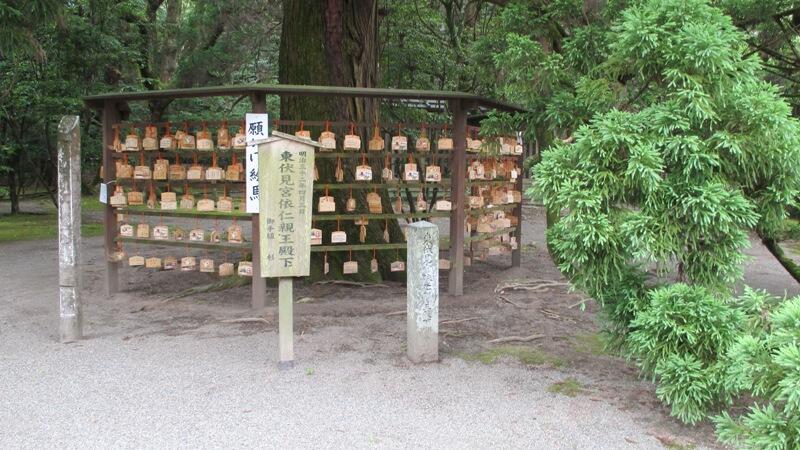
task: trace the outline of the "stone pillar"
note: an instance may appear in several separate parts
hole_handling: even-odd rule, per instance
[[[82,338],[82,312],[79,289],[80,274],[81,214],[81,161],[79,116],[62,116],[59,126],[57,165],[58,169],[58,209],[59,251],[59,290],[60,342],[72,342]]]
[[[438,361],[438,320],[439,298],[439,232],[437,226],[427,221],[419,221],[408,226],[407,267],[407,354],[409,359],[415,363]]]

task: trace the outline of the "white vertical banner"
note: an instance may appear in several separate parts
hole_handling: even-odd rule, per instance
[[[264,113],[247,113],[246,116],[246,164],[245,168],[246,174],[246,213],[259,213],[259,178],[258,145],[254,145],[253,141],[257,139],[264,139],[269,136],[268,127],[268,114]]]

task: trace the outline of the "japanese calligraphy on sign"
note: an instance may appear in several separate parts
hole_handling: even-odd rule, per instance
[[[310,239],[311,235],[314,146],[318,146],[317,142],[274,131],[272,136],[259,144],[260,204],[260,227],[261,273],[263,277],[285,277],[308,276],[310,272]]]
[[[246,150],[245,176],[246,184],[246,213],[259,213],[259,178],[258,145],[253,144],[255,140],[264,140],[269,136],[268,129],[268,114],[254,113],[246,113],[245,124],[246,128],[245,132],[247,145]]]

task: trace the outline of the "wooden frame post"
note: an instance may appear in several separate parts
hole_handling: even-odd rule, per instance
[[[253,270],[251,290],[251,307],[254,309],[260,309],[266,307],[267,302],[266,287],[266,280],[261,276],[260,255],[260,214],[252,214],[251,219],[252,237],[251,235],[252,247],[252,254]],[[266,113],[266,101],[265,94],[255,93],[250,93],[251,109],[252,113]]]
[[[521,264],[522,238],[522,227],[523,223],[522,216],[522,201],[524,201],[524,192],[519,202],[513,210],[513,214],[517,217],[518,221],[516,229],[514,233],[517,243],[516,249],[512,250],[512,267],[519,267]],[[524,160],[525,158],[524,153],[516,160],[520,171],[515,184],[515,190],[523,193],[523,181],[525,176],[524,169]]]
[[[114,251],[116,244],[114,239],[117,231],[117,213],[110,203],[110,198],[116,186],[108,183],[116,179],[116,166],[111,147],[113,143],[114,136],[113,125],[120,121],[120,112],[117,102],[108,100],[103,102],[102,117],[102,147],[103,181],[106,185],[108,194],[104,214],[104,230],[105,238],[104,242],[106,265],[106,291],[108,295],[112,295],[119,291],[119,262],[110,262],[108,256]]]
[[[450,246],[449,257],[451,264],[448,291],[451,295],[458,296],[463,295],[464,247],[465,221],[466,160],[467,109],[471,106],[462,100],[451,100],[450,107],[453,116],[452,133],[454,145],[450,160],[451,174],[451,199],[452,207],[450,221]]]

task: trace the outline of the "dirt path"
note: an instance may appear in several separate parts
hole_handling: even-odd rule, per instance
[[[664,448],[715,447],[711,425],[687,427],[670,418],[655,397],[653,385],[637,378],[637,372],[622,359],[603,353],[595,305],[588,303],[585,312],[574,305],[582,299],[559,284],[538,292],[509,292],[501,299],[493,292],[498,282],[532,278],[563,281],[544,249],[541,210],[526,206],[523,268],[510,269],[506,260],[477,263],[466,271],[464,297],[441,296],[441,364],[411,366],[404,358],[405,317],[391,313],[405,309],[405,287],[395,283],[386,288],[351,288],[333,285],[302,285],[297,289],[296,322],[298,367],[286,373],[276,370],[275,306],[254,312],[248,308],[249,290],[244,288],[164,302],[165,297],[191,285],[214,280],[202,273],[182,274],[124,269],[123,293],[107,299],[102,293],[104,267],[100,237],[84,240],[84,286],[88,339],[77,344],[56,344],[57,282],[56,244],[50,240],[0,244],[0,268],[5,286],[0,301],[0,414],[2,447],[72,446],[81,438],[96,446],[135,447],[285,445],[290,442],[302,447],[407,447]],[[754,245],[747,269],[748,282],[776,293],[800,291],[763,248]],[[485,342],[501,336],[543,334],[531,343],[497,346]],[[221,320],[253,316],[266,318],[266,323],[226,324]]]

